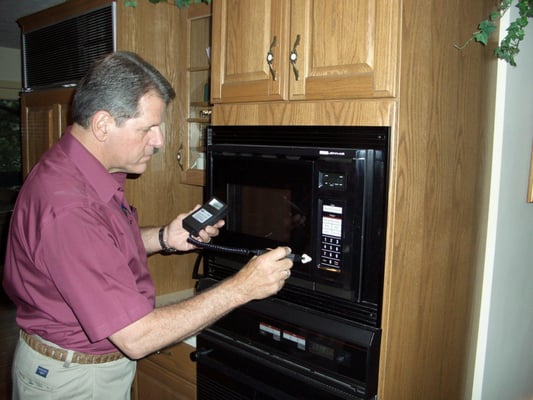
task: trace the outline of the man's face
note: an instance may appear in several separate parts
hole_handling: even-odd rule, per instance
[[[166,106],[163,100],[153,92],[149,92],[142,97],[139,102],[139,115],[135,118],[129,119],[120,126],[113,124],[109,132],[109,140],[106,144],[106,167],[110,173],[119,172],[123,172],[135,174],[142,174],[146,169],[148,163],[153,155],[155,150],[161,148],[164,144],[164,135],[161,126],[164,120]]]

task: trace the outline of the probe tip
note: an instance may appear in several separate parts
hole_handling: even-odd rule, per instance
[[[312,261],[312,258],[306,254],[305,253],[301,255],[301,263],[304,264],[308,263]]]

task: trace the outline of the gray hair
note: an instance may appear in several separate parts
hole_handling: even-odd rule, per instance
[[[167,105],[175,98],[175,91],[165,77],[153,66],[134,53],[121,51],[109,54],[93,63],[86,74],[79,83],[73,98],[71,110],[73,122],[77,123],[85,128],[89,127],[92,116],[99,111],[104,110],[110,113],[119,127],[127,120],[137,116],[139,99],[149,91],[155,91]]]

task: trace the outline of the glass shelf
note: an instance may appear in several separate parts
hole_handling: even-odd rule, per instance
[[[187,131],[182,144],[184,151],[181,160],[182,170],[182,182],[194,185],[203,185],[205,181],[205,136],[207,127],[210,122],[211,109],[210,102],[210,37],[211,15],[195,15],[189,19],[190,51],[187,70],[189,91],[187,125]]]

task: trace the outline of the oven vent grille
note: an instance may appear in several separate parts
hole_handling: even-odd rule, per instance
[[[31,31],[22,33],[22,46],[24,91],[47,88],[75,86],[79,80],[87,71],[92,62],[101,56],[115,50],[115,34],[114,30],[115,10],[114,3],[65,20]]]
[[[197,391],[198,399],[236,400],[248,400],[251,398],[236,392],[237,388],[232,388],[231,384],[235,385],[235,382],[225,377],[222,381],[210,378],[209,374],[202,373],[197,375]],[[228,367],[221,365],[217,367],[221,370],[227,373]],[[219,372],[217,370],[213,370],[211,374]],[[245,390],[244,385],[241,385],[241,390]],[[223,383],[224,380],[228,383]]]
[[[283,290],[276,295],[277,298],[322,312],[337,317],[375,327],[379,327],[379,316],[376,304],[359,304],[325,295],[314,292],[311,296],[307,291],[291,285],[286,285]]]
[[[245,146],[249,145],[273,147],[280,146],[308,147],[313,148],[347,148],[351,149],[364,148],[384,149],[388,147],[390,127],[344,126],[335,126],[330,129],[326,126],[248,126],[244,128],[237,126],[214,126],[209,130],[208,145],[240,145]]]
[[[282,300],[334,316],[355,322],[375,327],[380,327],[380,312],[377,305],[368,303],[364,304],[358,304],[351,301],[315,292],[310,293],[308,289],[304,289],[288,284],[273,297]],[[207,273],[207,277],[217,281],[221,281],[236,273],[233,267],[226,265],[226,261],[221,256],[210,256],[210,264],[215,268],[210,268]],[[242,265],[246,263],[246,258],[242,258]]]

